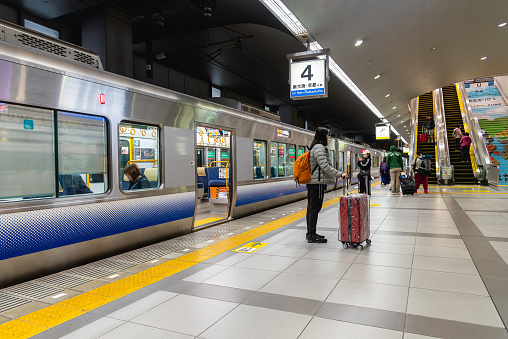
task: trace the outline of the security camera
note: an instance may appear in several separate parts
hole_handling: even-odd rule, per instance
[[[156,25],[159,27],[163,27],[164,25],[164,17],[160,16],[158,16],[157,19]]]

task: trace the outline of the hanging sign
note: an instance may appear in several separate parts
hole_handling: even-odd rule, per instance
[[[377,125],[376,126],[376,138],[377,140],[384,139],[390,139],[390,124],[379,124]]]
[[[298,53],[288,54],[285,56],[289,59],[290,65],[290,77],[289,81],[290,87],[290,98],[295,100],[321,98],[328,97],[329,63],[329,49],[322,49],[324,50],[302,52]],[[322,59],[317,59],[317,57],[325,57]]]

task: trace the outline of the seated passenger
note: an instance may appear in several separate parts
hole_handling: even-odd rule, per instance
[[[145,176],[141,174],[141,171],[137,164],[130,164],[125,167],[124,172],[128,179],[129,179],[129,183],[128,190],[139,189],[144,189],[151,188],[151,185],[149,181]]]
[[[59,195],[69,195],[84,194],[88,194],[93,193],[86,184],[82,178],[80,174],[64,174],[59,176],[59,182],[62,189]]]

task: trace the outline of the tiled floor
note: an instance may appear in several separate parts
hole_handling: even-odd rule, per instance
[[[443,190],[433,186],[428,195],[392,196],[387,189],[377,186],[373,191],[371,213],[372,244],[362,251],[352,248],[344,249],[338,240],[337,203],[322,211],[319,217],[318,232],[328,238],[327,244],[310,244],[305,241],[305,222],[300,220],[255,240],[268,245],[251,254],[228,252],[201,264],[40,334],[35,338],[235,338],[397,338],[412,339],[435,338],[508,338],[503,320],[508,322],[508,283],[504,289],[495,287],[495,283],[508,281],[508,194],[470,194],[461,188]],[[328,192],[327,197],[337,194]]]

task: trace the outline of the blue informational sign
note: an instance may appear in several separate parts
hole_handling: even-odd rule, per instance
[[[324,87],[322,88],[300,89],[298,90],[291,90],[291,97],[311,96],[318,95],[323,95],[325,94],[325,90]]]
[[[31,130],[35,129],[34,128],[34,124],[33,120],[30,120],[26,119],[23,121],[24,129]]]

